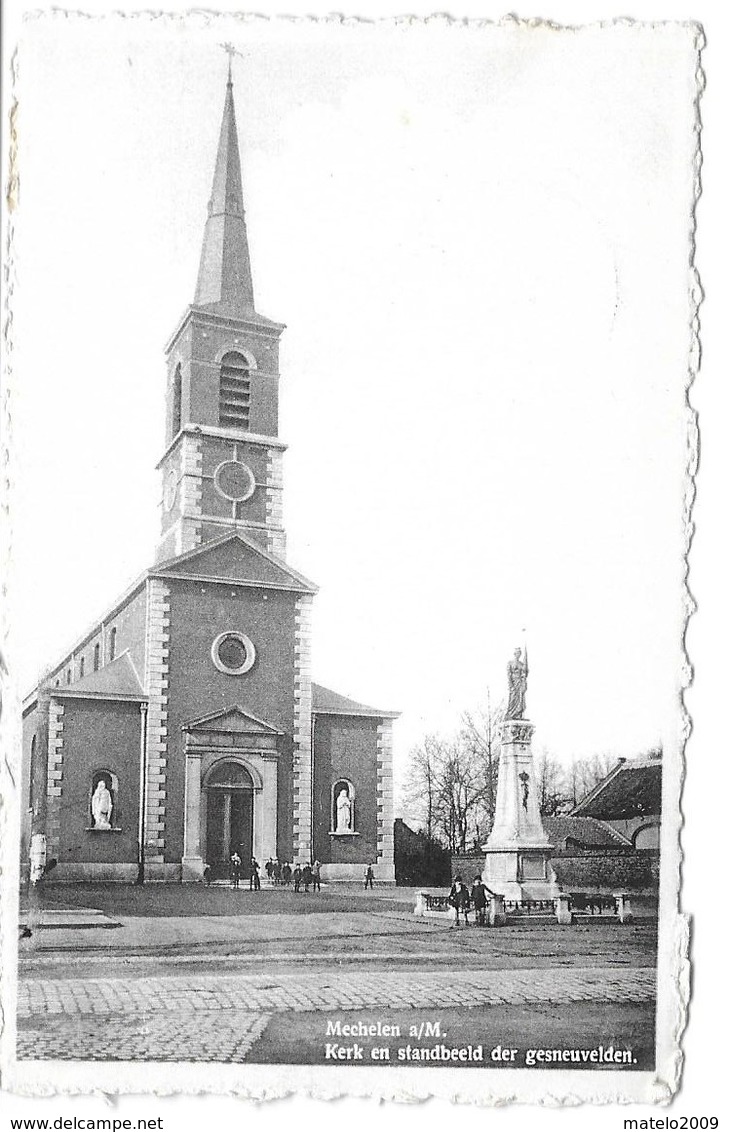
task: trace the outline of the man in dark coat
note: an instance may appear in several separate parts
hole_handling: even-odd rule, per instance
[[[470,899],[468,888],[464,885],[461,876],[456,876],[453,882],[449,895],[449,903],[455,910],[455,926],[460,925],[460,915],[463,914],[466,927],[468,924],[468,912],[470,909]]]
[[[472,887],[471,898],[476,918],[477,925],[484,926],[485,922],[485,913],[487,901],[486,890],[480,876],[476,876]]]
[[[301,879],[304,886],[304,892],[307,893],[312,882],[312,872],[310,864],[306,863],[303,867],[302,872],[302,877]]]
[[[294,891],[298,893],[300,890],[301,881],[302,877],[302,871],[300,866],[298,862],[297,862],[294,868],[293,873],[294,887]]]

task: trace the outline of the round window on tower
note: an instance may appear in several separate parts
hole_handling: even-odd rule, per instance
[[[226,499],[235,502],[242,502],[248,499],[253,495],[256,485],[253,473],[247,465],[237,460],[231,460],[221,463],[217,468],[214,475],[214,482],[218,493]]]
[[[256,655],[254,646],[250,639],[242,633],[234,631],[228,631],[221,634],[214,640],[211,651],[212,660],[219,670],[229,675],[242,675],[251,669],[255,661]]]

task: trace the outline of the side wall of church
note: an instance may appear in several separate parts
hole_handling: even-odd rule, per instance
[[[280,858],[292,859],[294,693],[295,669],[295,610],[297,595],[291,592],[196,581],[170,580],[168,703],[167,801],[165,861],[180,862],[183,853],[185,768],[183,724],[236,704],[284,732],[278,764],[278,851]],[[251,640],[256,650],[256,661],[250,671],[236,677],[217,670],[210,653],[216,636],[227,630],[242,632]]]
[[[324,865],[364,865],[376,862],[378,845],[378,720],[366,717],[320,715],[315,717],[314,734],[314,806],[315,825],[314,842],[315,856]],[[347,780],[354,787],[354,836],[330,836],[335,824],[332,799],[332,787],[338,780]],[[358,868],[356,875],[358,880],[363,870]]]
[[[132,879],[136,874],[139,796],[141,715],[138,703],[65,698],[51,699],[49,723],[48,802],[48,857],[57,857],[58,865],[48,876],[49,881]],[[91,828],[91,798],[94,774],[105,770],[113,788],[112,831],[96,831]]]
[[[75,682],[81,675],[81,661],[83,657],[85,676],[93,671],[94,647],[99,644],[101,665],[111,661],[111,633],[115,629],[115,657],[128,649],[133,663],[140,677],[144,673],[146,600],[145,589],[143,585],[135,593],[108,618],[89,634],[79,647],[65,657],[62,663],[51,670],[47,679],[51,686],[63,687],[67,685],[67,672],[71,670],[71,682]]]

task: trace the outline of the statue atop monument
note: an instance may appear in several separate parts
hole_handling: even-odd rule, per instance
[[[528,670],[528,664],[526,658],[526,652],[522,660],[522,649],[516,648],[513,657],[509,662],[507,668],[509,689],[508,696],[508,702],[504,719],[509,720],[525,719],[526,707],[526,694]]]

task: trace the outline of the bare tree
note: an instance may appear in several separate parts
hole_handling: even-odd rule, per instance
[[[544,816],[554,816],[566,813],[570,807],[571,800],[569,792],[569,784],[565,778],[565,773],[561,763],[545,748],[535,757],[535,766],[540,809],[540,813]]]
[[[474,711],[464,711],[461,721],[461,739],[465,746],[482,762],[483,786],[481,801],[478,814],[474,821],[478,841],[484,841],[493,827],[501,745],[500,727],[504,717],[504,708],[503,704],[494,710],[491,703],[490,689],[487,689],[487,703]]]
[[[410,755],[408,772],[403,791],[405,803],[414,820],[418,821],[429,839],[434,837],[436,829],[437,795],[437,771],[443,759],[443,741],[437,735],[427,734],[421,743],[411,750]]]

